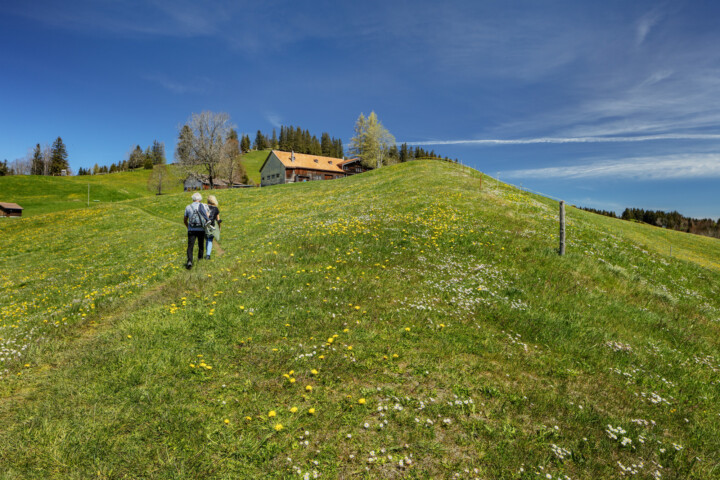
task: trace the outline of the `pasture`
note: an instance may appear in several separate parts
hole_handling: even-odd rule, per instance
[[[720,472],[720,241],[612,219],[568,207],[567,256],[557,256],[557,202],[501,184],[473,170],[440,161],[416,161],[337,180],[233,191],[215,190],[223,219],[223,253],[187,272],[183,267],[186,237],[181,215],[190,195],[143,196],[0,224],[4,241],[0,269],[0,478],[452,478],[475,479],[717,478]]]

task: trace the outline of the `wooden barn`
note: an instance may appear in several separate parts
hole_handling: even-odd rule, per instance
[[[261,177],[261,186],[318,180],[329,180],[347,176],[350,172],[343,169],[342,164],[353,161],[337,158],[272,150],[260,169]]]
[[[23,207],[15,203],[0,202],[0,217],[21,217],[22,215]]]
[[[210,184],[208,175],[189,175],[184,182],[184,191],[197,190],[206,190],[210,189]],[[229,184],[226,180],[222,180],[218,178],[213,178],[213,185],[214,189],[225,189],[229,188]]]
[[[360,158],[353,158],[342,161],[339,165],[347,175],[353,175],[359,173],[363,173],[369,170],[366,167],[362,165]]]

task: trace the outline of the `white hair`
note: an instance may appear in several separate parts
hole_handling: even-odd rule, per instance
[[[192,195],[192,200],[195,202],[200,202],[202,199],[202,195],[199,193],[197,192]]]

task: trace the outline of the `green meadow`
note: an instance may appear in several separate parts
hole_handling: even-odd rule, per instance
[[[87,208],[88,203],[110,203],[152,195],[147,186],[150,170],[139,170],[102,175],[58,177],[46,176],[10,176],[0,177],[0,200],[20,204],[23,208],[23,217],[71,209]],[[180,181],[167,193],[179,193],[184,189]]]
[[[558,257],[558,203],[502,184],[474,170],[439,161],[415,161],[343,179],[252,189],[215,191],[223,220],[221,249],[189,271],[183,268],[186,240],[182,216],[189,194],[154,196],[124,186],[128,197],[91,204],[91,208],[59,209],[0,223],[4,241],[0,264],[0,479],[174,478],[315,478],[586,479],[633,477],[645,479],[716,479],[720,470],[720,241],[613,219],[567,207],[567,255]],[[69,201],[63,192],[47,202]]]

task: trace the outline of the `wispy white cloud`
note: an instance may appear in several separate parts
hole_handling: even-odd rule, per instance
[[[653,157],[638,157],[596,162],[580,165],[550,167],[531,169],[514,170],[502,172],[503,178],[565,179],[609,178],[620,179],[645,180],[695,179],[704,178],[720,178],[720,154],[682,154]]]
[[[474,139],[452,140],[434,140],[413,142],[409,141],[404,143],[421,146],[430,145],[519,145],[542,144],[561,144],[584,143],[610,143],[641,142],[665,140],[720,140],[720,134],[658,134],[656,135],[622,136],[613,136],[561,137],[543,137],[519,139]]]
[[[662,14],[658,10],[654,10],[647,13],[641,17],[637,24],[636,31],[636,46],[642,45],[645,41],[650,32],[655,26],[662,18]]]
[[[266,120],[272,125],[276,128],[280,128],[282,124],[282,117],[279,115],[273,112],[266,112],[264,115]]]

